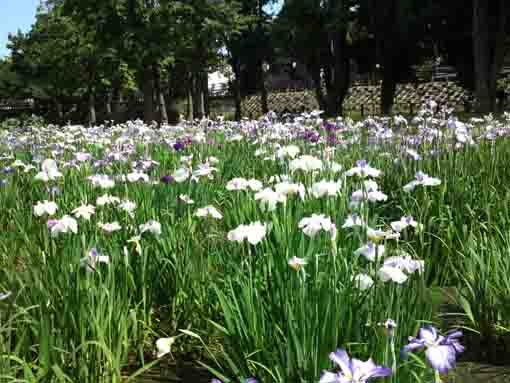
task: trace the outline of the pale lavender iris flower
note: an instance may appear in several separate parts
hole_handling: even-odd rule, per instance
[[[413,337],[409,337],[409,344],[402,348],[402,355],[405,356],[410,352],[426,348],[425,355],[432,368],[442,374],[444,374],[455,367],[457,354],[464,352],[464,347],[460,344],[459,339],[462,335],[461,331],[450,332],[445,336],[439,334],[436,328],[428,326],[420,329],[417,338]]]
[[[350,358],[345,350],[339,348],[337,351],[330,354],[329,357],[334,363],[340,367],[340,371],[335,373],[327,371],[323,373],[320,379],[320,383],[365,383],[374,378],[381,377],[386,377],[392,374],[392,369],[377,365],[370,359],[365,362],[354,358]]]

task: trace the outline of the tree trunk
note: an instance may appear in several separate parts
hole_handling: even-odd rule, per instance
[[[269,111],[268,102],[268,93],[266,88],[265,79],[265,71],[263,67],[263,63],[261,62],[260,61],[258,72],[259,70],[259,85],[261,102],[261,106],[262,114],[266,115]]]
[[[317,102],[319,106],[319,109],[324,111],[327,109],[324,94],[322,87],[322,82],[320,74],[320,67],[316,66],[318,67],[311,68],[310,71],[311,72],[314,86],[315,95]]]
[[[201,80],[202,73],[194,73],[192,76],[192,96],[193,114],[193,118],[198,119],[202,119],[204,115],[204,100],[202,87]]]
[[[109,91],[107,97],[105,107],[108,118],[111,119],[112,113],[112,107],[113,91]]]
[[[201,88],[203,96],[203,104],[204,114],[207,118],[210,114],[209,98],[208,81],[208,73],[204,72],[201,79]]]
[[[506,35],[510,14],[506,0],[499,0],[498,5],[497,3],[496,17],[492,18],[497,20],[497,28],[495,32],[495,36],[491,39],[494,44],[494,59],[490,68],[489,85],[489,90],[491,97],[492,110],[495,110],[496,106],[497,84],[497,77],[504,63],[506,44]]]
[[[168,123],[168,115],[166,107],[165,97],[161,87],[161,81],[160,70],[155,63],[153,66],[153,74],[154,78],[155,90],[157,97],[159,116],[158,121],[161,123]]]
[[[474,58],[475,80],[475,93],[478,100],[478,111],[482,113],[489,113],[495,111],[496,92],[496,86],[497,76],[503,64],[505,44],[505,33],[509,12],[505,4],[505,0],[494,0],[492,3],[485,0],[473,0],[473,36]],[[495,7],[491,9],[491,4]]]
[[[349,89],[350,73],[350,61],[347,54],[346,31],[342,31],[339,33],[333,34],[331,40],[330,56],[332,67],[325,70],[327,95],[327,107],[326,111],[328,116],[338,116],[343,115],[343,103]]]
[[[116,117],[120,114],[123,101],[123,97],[122,93],[118,87],[115,87],[113,91],[113,98],[114,102],[113,103],[113,112]]]
[[[370,26],[376,37],[375,44],[376,52],[375,56],[376,63],[382,64],[382,77],[380,107],[382,114],[387,115],[391,114],[393,108],[396,86],[398,79],[396,67],[399,54],[398,48],[403,45],[399,24],[400,20],[399,10],[400,6],[397,0],[388,0],[383,2],[375,0],[370,1],[370,7],[373,11],[370,18]]]
[[[89,124],[92,126],[96,125],[97,122],[95,104],[95,96],[94,91],[91,87],[89,90],[88,104],[89,114]]]
[[[57,97],[55,100],[57,115],[57,117],[59,122],[63,122],[64,115],[63,110],[63,106],[61,102],[60,102]]]
[[[241,84],[241,75],[240,64],[239,59],[235,59],[234,64],[232,67],[234,74],[234,80],[233,89],[234,93],[235,111],[235,120],[240,121],[242,117],[242,113]]]
[[[396,89],[396,83],[394,73],[393,62],[393,58],[391,57],[385,61],[383,68],[383,78],[381,88],[381,113],[384,115],[391,115],[394,102],[394,97]],[[392,54],[389,51],[388,54]]]
[[[191,82],[189,88],[187,91],[187,117],[186,117],[189,121],[193,120],[193,101],[192,90],[192,86]]]
[[[258,53],[258,67],[259,77],[258,75],[261,102],[261,106],[262,114],[265,115],[269,112],[268,103],[268,95],[265,82],[266,76],[264,65],[264,61],[265,53],[264,51],[265,45],[260,43],[257,45]],[[263,8],[263,0],[258,0],[257,4],[258,8],[257,32],[261,38],[264,34],[263,27],[263,19],[264,15]]]
[[[143,99],[144,107],[144,121],[149,124],[155,120],[154,109],[154,99],[153,101],[154,93],[154,80],[152,71],[150,66],[146,66],[143,71],[143,91],[144,101]]]
[[[478,112],[487,113],[491,112],[491,104],[489,86],[489,64],[490,60],[489,55],[489,45],[488,4],[486,0],[473,0],[473,35],[474,53],[475,75],[475,92],[478,99]]]
[[[171,93],[166,96],[166,100],[168,104],[168,123],[172,125],[178,124],[180,121],[180,117],[179,112],[175,98]]]

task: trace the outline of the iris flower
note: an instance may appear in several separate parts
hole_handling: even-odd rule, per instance
[[[146,223],[138,226],[141,234],[145,232],[149,232],[156,235],[161,235],[162,230],[161,228],[161,224],[158,222],[154,220],[150,220]]]
[[[328,197],[333,197],[337,196],[340,192],[341,186],[341,181],[330,181],[322,180],[312,185],[311,192],[312,196],[316,198],[321,198],[325,196]]]
[[[149,182],[149,177],[147,174],[138,172],[133,172],[128,174],[127,173],[126,179],[130,182],[132,183],[140,181],[147,182]]]
[[[170,175],[165,175],[160,178],[160,180],[162,183],[169,184],[173,182],[174,180],[174,178]]]
[[[110,257],[108,256],[102,255],[98,252],[96,248],[92,248],[85,257],[80,260],[80,262],[83,267],[87,266],[87,271],[91,272],[92,271],[96,271],[97,269],[97,263],[103,263],[107,264],[110,263]]]
[[[213,177],[213,172],[217,172],[218,170],[217,168],[213,167],[211,167],[209,163],[206,162],[202,164],[199,164],[195,170],[193,170],[192,175],[195,177],[207,177],[210,179],[214,178]]]
[[[189,197],[188,195],[182,194],[179,197],[180,200],[185,203],[190,205],[193,204],[194,204],[194,200]]]
[[[123,200],[120,204],[119,202],[118,208],[126,212],[132,217],[134,216],[134,210],[135,210],[137,206],[136,203],[133,202],[128,200]]]
[[[354,285],[362,291],[364,291],[370,288],[371,288],[374,283],[373,279],[368,275],[366,274],[357,274],[353,279]]]
[[[410,274],[417,272],[421,274],[424,270],[424,260],[415,260],[408,254],[398,256],[394,256],[386,258],[384,262],[384,266],[395,267],[400,269]]]
[[[374,378],[381,377],[386,377],[392,374],[392,369],[377,365],[370,359],[365,362],[354,358],[350,358],[345,350],[339,349],[335,352],[330,354],[329,357],[334,363],[340,367],[340,371],[335,373],[327,371],[324,372],[320,379],[320,383],[365,383]]]
[[[288,264],[291,268],[297,271],[298,271],[308,263],[302,258],[300,258],[295,256],[290,259],[289,258]]]
[[[59,234],[71,232],[75,234],[78,232],[78,228],[77,221],[73,218],[65,214],[61,219],[57,220],[52,219],[47,222],[47,225],[50,231],[52,237],[57,237]]]
[[[370,241],[367,244],[357,249],[354,253],[357,256],[361,255],[365,257],[368,261],[373,262],[376,260],[376,256],[381,258],[384,254],[385,250],[385,246],[383,245],[377,245]]]
[[[115,181],[112,179],[107,175],[101,174],[96,174],[98,175],[89,176],[88,179],[92,184],[93,186],[98,187],[105,189],[112,188],[115,186]]]
[[[250,244],[255,245],[262,241],[266,235],[267,228],[266,224],[263,224],[258,221],[247,225],[240,225],[235,229],[228,232],[227,237],[228,241],[242,242],[245,238]]]
[[[378,271],[378,275],[383,282],[393,281],[394,282],[400,284],[404,283],[408,278],[408,276],[398,267],[389,266],[383,265]]]
[[[182,167],[178,169],[172,174],[172,178],[178,183],[181,183],[187,180],[191,175],[191,174],[188,168]]]
[[[122,228],[121,226],[117,221],[110,223],[105,223],[99,222],[98,225],[101,229],[108,233],[112,233],[112,232],[121,230]]]
[[[385,239],[392,239],[400,237],[394,233],[390,231],[384,231],[380,229],[375,229],[368,227],[367,228],[367,237],[370,241],[375,242],[379,242]]]
[[[56,203],[52,201],[48,201],[46,200],[42,202],[40,200],[34,207],[34,215],[38,216],[38,217],[42,216],[46,214],[50,216],[54,215],[58,209],[58,207]]]
[[[244,190],[246,189],[248,185],[248,181],[246,179],[242,178],[234,178],[228,182],[226,186],[226,189],[230,191],[237,190]]]
[[[255,194],[255,200],[260,201],[260,206],[263,211],[275,211],[278,202],[285,204],[286,200],[286,196],[278,193],[274,191],[270,188],[267,188]]]
[[[38,173],[35,177],[36,180],[42,180],[40,181],[47,182],[62,177],[62,173],[59,172],[58,169],[56,161],[52,159],[48,159],[44,160],[41,166],[41,172]]]
[[[102,206],[110,204],[116,204],[120,203],[120,199],[117,197],[106,194],[104,194],[96,199],[96,205],[98,206]]]
[[[363,226],[364,224],[362,217],[361,217],[355,213],[354,214],[348,215],[343,225],[342,224],[342,228],[348,228],[356,226]]]
[[[298,194],[302,200],[304,200],[305,192],[305,188],[303,184],[301,183],[290,183],[286,181],[282,182],[280,182],[274,185],[275,191],[281,195],[287,196],[290,195],[294,194]]]
[[[437,186],[441,184],[441,180],[431,177],[428,175],[420,171],[418,171],[415,176],[415,180],[412,181],[407,184],[403,187],[404,191],[411,191],[415,189],[415,187],[420,185],[425,186]]]
[[[394,231],[399,232],[403,231],[403,230],[409,226],[410,226],[414,228],[417,228],[421,225],[411,216],[404,216],[398,221],[391,222],[391,226]]]
[[[362,178],[371,177],[379,177],[381,173],[381,171],[374,168],[368,165],[367,161],[363,160],[359,160],[356,162],[356,166],[348,170],[345,174],[347,176],[352,176],[357,175]]]
[[[289,165],[290,172],[294,172],[298,170],[301,170],[305,172],[309,172],[317,170],[322,170],[323,164],[320,159],[313,156],[307,155],[302,155],[296,159],[292,160]]]
[[[300,148],[294,145],[290,145],[281,148],[277,151],[276,156],[279,158],[289,157],[289,158],[293,159],[299,154],[300,150]]]
[[[314,237],[321,229],[330,233],[333,240],[336,238],[336,225],[332,222],[330,218],[323,215],[312,214],[311,217],[304,218],[299,222],[298,227],[302,230],[304,234],[310,237]]]
[[[457,354],[464,352],[464,347],[460,344],[459,339],[462,335],[461,331],[450,332],[445,336],[440,335],[437,330],[432,325],[419,329],[418,337],[409,337],[409,344],[403,347],[401,351],[404,357],[410,352],[426,348],[425,354],[426,358],[434,370],[438,371],[441,374],[447,373],[451,369],[455,367]]]
[[[200,208],[195,212],[195,216],[200,217],[207,217],[209,216],[215,219],[222,219],[223,217],[221,213],[213,206],[208,205],[210,206],[205,206],[204,208]]]
[[[170,337],[166,338],[159,338],[156,342],[157,354],[157,358],[160,358],[165,355],[171,352],[171,348],[173,344],[175,341],[175,337]]]
[[[82,205],[79,207],[73,210],[72,213],[76,218],[82,218],[86,220],[90,220],[91,216],[95,213],[95,207],[87,204],[88,205]]]

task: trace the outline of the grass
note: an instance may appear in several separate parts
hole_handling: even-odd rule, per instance
[[[442,324],[435,314],[444,288],[456,288],[464,321],[455,324],[494,341],[509,330],[508,295],[509,175],[508,121],[473,122],[468,128],[475,145],[462,144],[440,119],[396,129],[390,137],[379,122],[345,120],[329,134],[313,118],[295,125],[215,123],[209,126],[185,124],[156,131],[132,122],[110,128],[42,127],[32,133],[15,129],[2,135],[4,184],[0,189],[0,230],[0,290],[13,294],[0,302],[0,382],[121,382],[167,359],[199,361],[226,382],[254,376],[262,382],[317,382],[322,371],[333,368],[327,355],[340,346],[359,359],[371,357],[379,364],[396,367],[390,382],[430,381],[435,376],[422,355],[402,360],[398,350],[426,323]],[[286,175],[309,191],[304,197],[289,193],[268,212],[249,190],[227,190],[226,185],[234,178],[256,179],[274,190],[274,176]],[[423,227],[403,229],[399,239],[383,239],[384,254],[377,252],[372,262],[354,253],[367,242],[367,227],[342,228],[351,213],[357,213],[371,227],[389,230],[391,223],[411,214]],[[349,202],[354,191],[368,192],[363,179],[344,175],[361,158],[383,173],[374,179],[388,199],[354,206]],[[406,272],[406,282],[385,281],[380,269],[385,259],[404,253],[425,263],[425,273]],[[77,218],[77,231],[52,236],[46,221],[70,214],[83,203],[96,206],[90,220]],[[266,232],[258,243],[228,241],[228,233],[241,224],[264,223]],[[293,170],[297,163],[284,150],[291,145],[321,161],[322,169],[316,172]],[[145,173],[151,182],[116,180],[111,190],[94,186],[88,177],[98,173],[111,176]],[[336,224],[336,230],[321,230],[311,237],[299,227],[300,220],[320,213]],[[63,176],[46,183],[34,179],[44,159],[54,157]],[[341,181],[341,192],[316,199],[309,190],[320,180]],[[418,186],[411,193],[403,190],[419,170],[442,181],[435,187]],[[106,193],[137,204],[132,215],[115,204],[99,206],[96,199]],[[176,337],[170,353],[161,359],[155,358],[155,340],[162,337]],[[59,206],[54,217],[34,215],[34,204],[49,199]],[[211,204],[222,213],[222,219],[195,216],[197,209]],[[388,337],[380,324],[390,318],[397,322],[394,339]],[[372,277],[373,287],[361,290],[354,277],[360,274]],[[161,233],[141,230],[140,226],[154,219],[161,224]],[[118,222],[122,229],[108,234],[97,224]],[[287,262],[296,255],[307,263],[296,272]],[[108,263],[92,262],[91,248],[110,258]],[[415,161],[406,149],[416,150],[422,157]],[[168,174],[178,178],[168,183],[159,180]],[[194,173],[180,181],[177,171]],[[486,139],[486,132],[495,131],[497,139]],[[76,160],[85,152],[93,159]],[[13,168],[15,158],[25,165]],[[316,143],[311,132],[324,138]],[[23,171],[29,163],[37,169]],[[195,202],[187,204],[183,194]],[[444,134],[438,139],[435,128]]]

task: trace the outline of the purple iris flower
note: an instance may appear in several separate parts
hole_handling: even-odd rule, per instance
[[[248,378],[244,380],[244,383],[260,383],[254,378]],[[216,379],[212,379],[210,383],[224,383],[220,380],[215,378]]]
[[[409,344],[403,347],[401,352],[404,357],[409,352],[426,348],[425,355],[432,368],[442,374],[455,367],[457,354],[462,353],[465,348],[460,344],[459,339],[462,335],[461,331],[448,332],[446,336],[443,336],[438,333],[437,329],[431,326],[427,326],[419,330],[418,337],[409,337]]]
[[[47,221],[47,225],[48,229],[50,229],[59,222],[57,221],[59,220],[51,219]]]
[[[10,174],[14,172],[14,168],[13,168],[9,166],[5,167],[4,167],[2,171],[5,174]]]
[[[338,129],[336,125],[327,121],[323,124],[325,130],[328,132],[332,132]]]
[[[367,165],[367,161],[365,160],[360,160],[356,161],[356,166],[360,168],[365,168]]]
[[[317,133],[313,131],[308,130],[304,132],[303,133],[301,136],[303,139],[307,141],[312,143],[316,143],[320,141],[320,134]]]
[[[173,177],[170,175],[166,175],[162,177],[161,177],[160,181],[163,183],[168,184],[172,183],[174,181],[174,177]]]
[[[389,368],[377,365],[370,359],[365,362],[354,358],[350,358],[345,350],[339,348],[337,351],[330,354],[329,357],[333,362],[339,366],[341,371],[335,373],[327,371],[323,373],[320,379],[320,383],[365,383],[374,378],[381,377],[386,377],[392,374],[392,370]]]
[[[176,151],[180,151],[184,150],[185,146],[184,142],[180,141],[176,141],[178,142],[174,143],[173,147]]]
[[[422,182],[427,176],[426,174],[421,171],[418,171],[415,175],[415,177],[417,181]]]

